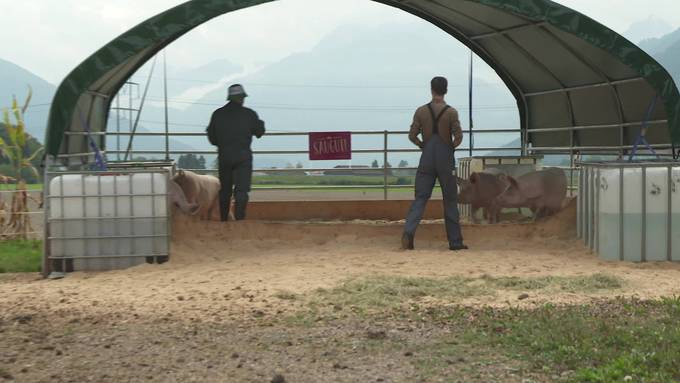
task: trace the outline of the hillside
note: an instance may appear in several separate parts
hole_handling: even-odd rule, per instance
[[[670,73],[673,77],[677,85],[680,87],[680,34],[677,40],[672,44],[664,51],[656,56],[659,61]]]
[[[640,47],[646,51],[663,65],[673,77],[676,83],[680,88],[680,28],[668,34],[655,39],[648,39],[641,42]]]
[[[632,24],[623,34],[626,38],[635,43],[639,43],[643,41],[665,35],[673,31],[673,27],[666,21],[656,17],[650,16],[649,18]]]
[[[33,91],[33,97],[29,109],[26,114],[27,132],[42,142],[44,135],[44,130],[47,122],[49,110],[49,105],[57,88],[38,76],[23,68],[6,60],[0,59],[0,107],[10,106],[14,94],[20,102],[24,101],[28,92],[29,85]]]
[[[640,47],[653,56],[660,54],[662,54],[670,48],[677,42],[680,41],[680,28],[672,32],[662,36],[658,38],[646,39],[640,42],[639,45]]]

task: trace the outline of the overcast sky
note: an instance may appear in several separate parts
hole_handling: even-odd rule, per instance
[[[367,0],[282,0],[230,14],[204,25],[171,46],[168,52],[173,65],[183,67],[197,66],[215,59],[226,58],[241,64],[260,64],[276,61],[291,53],[310,49],[327,33],[344,24],[370,24],[390,22],[420,22],[414,17],[398,10]],[[0,0],[0,7],[3,11],[3,31],[0,35],[1,46],[0,57],[18,64],[56,84],[72,69],[91,53],[112,39],[140,22],[185,0]],[[649,0],[645,1],[617,0],[562,0],[558,2],[583,12],[622,34],[634,23],[652,17],[669,24],[674,28],[680,27],[680,0]]]

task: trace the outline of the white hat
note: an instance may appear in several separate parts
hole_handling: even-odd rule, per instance
[[[233,97],[239,96],[246,97],[248,96],[245,91],[242,85],[240,84],[233,84],[235,85],[231,85],[228,89],[228,98],[230,99]]]

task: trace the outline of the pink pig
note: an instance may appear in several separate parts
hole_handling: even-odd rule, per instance
[[[498,206],[503,208],[508,207],[529,207],[533,213],[533,219],[535,220],[540,217],[554,214],[560,211],[564,200],[566,196],[567,186],[567,180],[564,171],[554,168],[550,168],[544,170],[532,172],[516,178],[508,176],[501,177],[507,181],[507,185],[504,191],[497,197],[495,201]]]

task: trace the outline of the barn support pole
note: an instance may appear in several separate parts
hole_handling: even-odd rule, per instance
[[[49,219],[50,213],[50,180],[49,176],[50,168],[52,165],[52,156],[46,154],[43,166],[44,166],[43,173],[43,194],[42,198],[43,202],[43,252],[41,270],[42,278],[46,278],[51,274],[50,251],[50,241],[49,243],[50,233]]]
[[[474,138],[473,133],[473,128],[474,124],[473,123],[473,62],[474,54],[472,50],[470,52],[469,75],[469,136],[469,157],[473,157]]]
[[[574,129],[570,133],[570,146],[569,150],[570,156],[570,167],[569,172],[570,170],[569,184],[570,188],[569,189],[569,193],[570,197],[574,197],[574,176],[575,164],[574,141]]]
[[[164,75],[163,79],[164,83],[164,109],[165,141],[165,160],[170,162],[169,150],[169,129],[168,106],[168,94],[167,71],[167,54],[165,49],[163,52],[163,71]]]
[[[140,119],[144,106],[150,85],[155,68],[157,59],[157,56],[153,61],[148,77],[144,92],[142,97],[135,121],[130,134],[128,144],[124,158],[124,161],[127,161],[129,157],[134,157],[131,154],[133,141]]]
[[[383,166],[384,186],[384,200],[388,200],[388,135],[389,133],[386,129],[384,132],[384,146],[383,150],[384,158]]]

